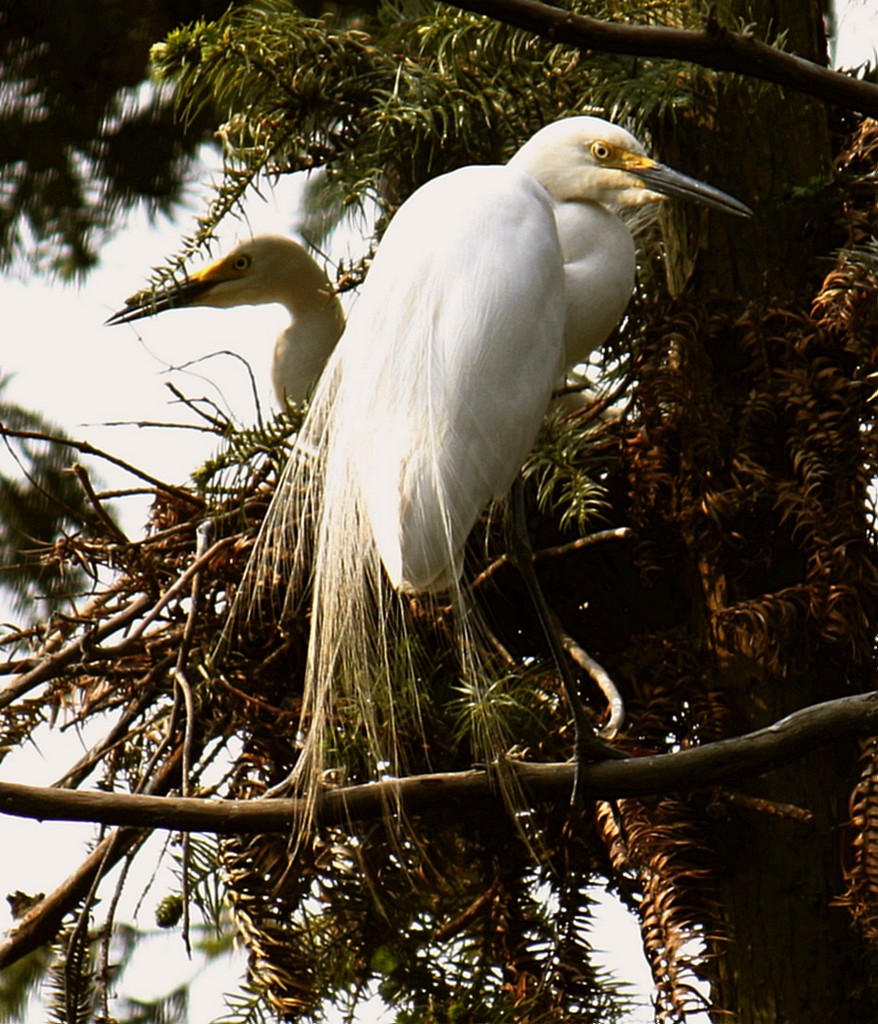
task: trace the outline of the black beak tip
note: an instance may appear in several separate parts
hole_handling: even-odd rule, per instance
[[[131,322],[158,314],[170,309],[185,307],[200,295],[212,288],[211,282],[194,279],[167,291],[155,293],[147,291],[133,295],[124,308],[111,315],[104,323],[105,326],[114,326]]]
[[[104,326],[116,326],[122,324],[128,323],[149,315],[150,311],[139,306],[130,306],[114,313],[104,321]]]
[[[737,205],[732,208],[728,208],[727,212],[731,213],[732,215],[748,219],[755,216],[754,211],[747,205],[737,200]]]

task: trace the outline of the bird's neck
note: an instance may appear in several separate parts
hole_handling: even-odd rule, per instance
[[[316,315],[330,317],[341,315],[341,304],[330,281],[319,268],[312,264],[298,268],[289,277],[286,285],[277,298],[288,310],[292,319],[297,320]]]

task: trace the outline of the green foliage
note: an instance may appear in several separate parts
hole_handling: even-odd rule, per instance
[[[225,995],[225,1001],[229,1011],[218,1018],[213,1024],[274,1024],[277,1018],[268,1007],[262,993],[251,985],[244,985],[239,992]]]
[[[307,233],[316,238],[346,213],[374,200],[387,216],[423,180],[463,163],[501,161],[539,125],[576,110],[599,109],[640,129],[658,117],[678,117],[711,99],[709,73],[677,62],[575,52],[453,7],[400,4],[345,4],[318,18],[323,3],[294,4],[280,0],[249,4],[212,0],[149,3],[136,19],[110,0],[87,8],[70,0],[46,6],[36,0],[22,0],[0,11],[0,57],[6,70],[0,88],[0,268],[21,258],[67,277],[80,276],[97,262],[102,242],[127,210],[143,202],[152,214],[169,213],[182,196],[189,169],[201,144],[218,139],[229,161],[214,203],[171,267],[175,272],[260,177],[323,168]],[[696,28],[702,17],[696,5],[572,3],[570,8],[594,16]],[[155,71],[176,93],[148,82],[148,55],[151,44]]]
[[[278,1014],[311,1021],[325,1021],[333,1004],[355,1020],[365,1000],[380,995],[395,1023],[474,1024],[485,1021],[608,1022],[619,1020],[626,1004],[616,984],[590,965],[589,898],[577,892],[576,927],[560,926],[552,908],[567,898],[556,872],[557,863],[539,870],[515,826],[495,802],[494,807],[450,808],[421,820],[417,839],[406,839],[393,823],[377,824],[358,834],[328,829],[307,872],[281,880],[288,867],[279,855],[284,839],[264,837],[228,843],[227,860],[238,916],[251,929],[260,927],[262,953],[271,964],[272,983],[265,993]],[[263,906],[259,894],[268,882],[274,893],[271,907]],[[565,814],[553,818],[546,834],[555,833]],[[268,978],[254,962],[256,978]],[[268,872],[259,884],[256,871]]]
[[[575,112],[602,110],[642,128],[645,118],[690,107],[707,73],[688,66],[593,54],[588,57],[491,20],[443,6],[409,16],[408,5],[383,5],[377,18],[337,16],[313,19],[280,0],[231,9],[221,19],[181,28],[152,50],[160,80],[174,84],[183,119],[196,119],[212,108],[231,112],[220,130],[227,161],[226,177],[214,202],[178,256],[155,279],[159,285],[213,234],[216,225],[260,177],[320,169],[313,218],[304,233],[317,239],[346,212],[361,211],[375,203],[384,219],[423,181],[464,164],[503,162],[539,125]]]
[[[180,885],[199,912],[208,928],[217,936],[228,931],[227,910],[221,876],[221,858],[217,837],[190,834],[184,846],[175,850],[176,872]]]
[[[498,717],[508,724],[510,733],[516,737],[518,743],[535,749],[546,746],[550,738],[553,719],[544,679],[539,672],[510,673],[477,687],[465,679],[461,679],[456,689],[457,697],[449,702],[443,712],[454,726],[454,737],[457,742],[466,744],[474,751],[489,749],[488,724]]]
[[[66,925],[59,935],[52,950],[43,948],[4,973],[4,983],[0,990],[0,1021],[21,1021],[29,994],[42,985],[50,1021],[65,1024],[106,1019],[122,1024],[182,1024],[191,1019],[189,980],[153,999],[136,999],[121,993],[114,999],[112,1017],[105,1015],[109,992],[119,986],[124,970],[140,944],[156,934],[127,924],[115,924],[111,936],[97,934],[88,928],[86,917]],[[226,954],[232,947],[234,933],[226,910],[222,925],[222,934],[218,935],[212,922],[198,921],[192,925],[193,946],[213,961]],[[264,999],[260,999],[247,1021],[266,1021]],[[202,908],[198,897],[194,894],[193,905]],[[244,994],[237,998],[240,1005],[247,999]],[[162,901],[167,905],[173,897]],[[109,955],[104,957],[105,944]]]
[[[535,479],[538,505],[545,511],[556,512],[561,529],[573,526],[582,534],[608,509],[605,493],[599,481],[601,470],[597,441],[603,430],[598,418],[588,418],[581,416],[565,417],[563,410],[555,409],[545,422],[532,452],[523,469],[525,479]]]
[[[162,899],[156,909],[156,924],[161,928],[173,928],[178,924],[183,914],[183,902],[182,897],[176,894],[166,896]]]
[[[95,1001],[94,952],[89,935],[90,918],[87,912],[77,919],[75,924],[71,924],[63,929],[56,943],[57,956],[48,969],[46,983],[48,1017],[51,1024],[90,1024]]]
[[[303,410],[291,405],[269,421],[250,427],[235,427],[232,423],[226,424],[222,442],[217,452],[205,464],[194,471],[192,477],[198,489],[212,501],[219,503],[239,493],[258,476],[277,480],[291,448],[291,442],[300,427],[304,414]]]

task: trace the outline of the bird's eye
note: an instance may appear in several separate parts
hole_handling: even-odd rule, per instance
[[[251,263],[251,257],[243,254],[236,257],[232,265],[233,269],[238,272],[243,272],[247,270]]]
[[[604,142],[599,140],[592,143],[591,149],[592,156],[597,160],[602,162],[608,160],[611,154],[610,146]]]

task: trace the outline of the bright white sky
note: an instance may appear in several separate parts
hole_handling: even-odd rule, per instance
[[[185,483],[191,470],[214,450],[214,439],[197,432],[105,425],[117,422],[195,422],[191,413],[175,406],[164,381],[171,380],[189,397],[209,396],[244,424],[255,419],[249,378],[239,361],[223,355],[195,365],[184,365],[227,349],[245,356],[253,368],[264,409],[273,409],[269,372],[273,339],[288,322],[282,307],[175,311],[128,326],[105,328],[102,321],[122,306],[126,297],[143,286],[151,270],[178,250],[180,236],[189,232],[206,190],[195,184],[190,205],[176,220],[150,225],[142,214],[132,215],[124,230],[104,251],[102,264],[80,289],[41,279],[0,279],[4,327],[0,372],[14,376],[3,396],[8,400],[43,412],[74,436],[88,441],[171,483]],[[48,825],[4,819],[1,895],[14,890],[50,890],[81,860],[84,838],[92,833],[75,825]],[[293,180],[247,205],[247,223],[227,224],[217,254],[252,233],[295,234],[301,182]],[[605,911],[595,943],[608,949],[607,959],[645,993],[650,981],[639,951],[639,937],[635,923],[611,906]],[[878,16],[874,0],[849,0],[838,21],[837,65],[850,67],[875,58]],[[141,953],[147,967],[129,973],[129,985],[143,985],[143,996],[170,988],[197,967],[186,964],[179,938],[163,938]],[[32,750],[5,761],[0,769],[3,779],[47,785],[58,773],[58,766],[71,763],[81,742],[74,736],[52,732],[50,758]],[[197,1019],[206,1021],[223,1010],[219,993],[235,989],[234,968],[224,963],[202,978],[196,989]],[[129,501],[122,510],[125,528],[136,535],[145,519],[146,503]],[[103,463],[98,470],[108,487],[127,487],[135,482]],[[360,255],[356,239],[328,254],[334,261]],[[139,923],[148,928],[159,893],[146,904]],[[648,1024],[652,1013],[644,1010],[631,1016],[627,1024]],[[0,900],[0,931],[11,926],[5,900]],[[206,166],[200,180],[207,181],[212,173]],[[32,1020],[43,1019],[36,1009]]]

